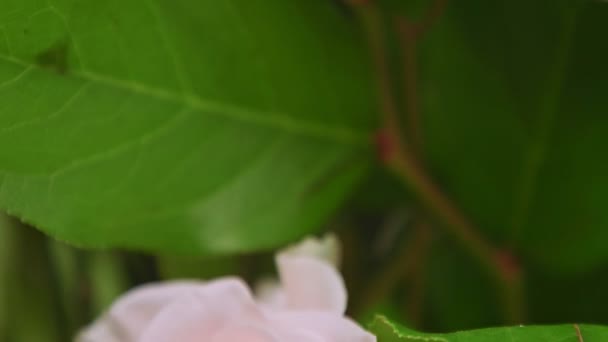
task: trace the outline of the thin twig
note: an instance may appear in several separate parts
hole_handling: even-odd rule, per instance
[[[442,14],[447,4],[447,0],[435,0],[425,14],[424,18],[417,23],[401,16],[396,20],[396,27],[403,60],[402,65],[402,75],[404,92],[403,96],[406,121],[407,136],[421,166],[423,165],[424,151],[422,131],[420,97],[418,91],[418,42]],[[414,326],[420,324],[422,313],[422,305],[424,296],[426,273],[425,261],[432,243],[424,243],[422,247],[416,252],[420,253],[414,257],[418,260],[411,272],[411,282],[407,297],[406,316]],[[430,227],[424,214],[416,220],[416,229],[423,235],[430,236]]]
[[[447,8],[448,0],[435,0],[426,13],[424,19],[417,24],[419,36],[424,34],[429,31],[431,27],[435,25],[436,21],[441,17]]]
[[[374,64],[380,103],[383,114],[383,128],[378,136],[379,154],[386,165],[417,194],[421,202],[444,223],[444,227],[458,239],[495,277],[499,286],[503,289],[503,296],[507,310],[507,319],[513,323],[521,320],[521,274],[519,265],[511,255],[496,248],[484,238],[467,218],[427,174],[421,165],[412,147],[407,144],[400,126],[398,109],[395,104],[387,58],[385,36],[380,12],[373,3],[357,1],[352,3],[362,22],[366,33]],[[431,11],[421,27],[426,27],[434,21],[442,6],[436,5],[439,10]],[[408,40],[408,44],[421,33],[416,29],[414,34]],[[417,89],[410,90],[410,96],[418,98]],[[411,87],[416,87],[416,76],[413,72]],[[414,112],[419,115],[419,105],[416,98]],[[411,66],[405,68],[415,68],[415,58],[411,57]],[[443,1],[437,1],[441,5]]]
[[[404,94],[403,98],[405,103],[406,115],[406,125],[408,129],[408,133],[409,143],[414,146],[418,153],[418,158],[420,158],[421,145],[423,141],[421,130],[420,116],[421,118],[418,90],[417,60],[418,46],[417,42],[420,32],[417,25],[412,23],[404,17],[400,17],[397,22],[397,29],[399,33],[399,40],[403,57],[403,71],[402,69],[404,84]]]
[[[448,0],[435,0],[426,13],[423,19],[419,21],[413,21],[403,16],[398,17],[396,23],[400,46],[403,57],[403,68],[404,94],[403,98],[405,102],[406,116],[409,143],[420,153],[423,141],[421,125],[421,117],[420,100],[418,92],[418,64],[417,59],[419,42],[433,25],[442,15],[447,5]]]

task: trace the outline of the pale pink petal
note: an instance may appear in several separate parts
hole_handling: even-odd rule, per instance
[[[260,327],[250,326],[240,326],[231,326],[227,327],[215,334],[210,342],[287,342],[287,340],[281,340],[273,334],[268,331],[268,329],[264,329]],[[297,342],[295,341],[288,340],[291,342]]]
[[[318,334],[314,332],[302,330],[297,330],[292,327],[287,328],[290,331],[282,332],[281,335],[281,342],[287,341],[292,342],[334,342],[324,338]],[[277,330],[281,330],[283,327],[276,327]]]
[[[313,257],[327,262],[334,266],[339,267],[341,256],[341,245],[336,235],[329,233],[320,238],[314,237],[309,237],[298,243],[281,250],[281,254],[293,256],[300,256]]]
[[[201,301],[198,304],[204,305],[206,310],[220,316],[234,318],[236,314],[241,314],[253,317],[263,317],[257,305],[247,284],[239,278],[235,277],[225,277],[208,282],[205,286],[198,289],[195,293]]]
[[[118,337],[111,327],[108,322],[104,321],[99,321],[94,324],[86,329],[86,331],[80,333],[76,339],[76,342],[131,342],[132,340],[123,339]]]
[[[185,295],[165,308],[148,326],[142,333],[137,342],[201,342],[203,337],[209,337],[221,329],[224,323],[222,319],[217,319],[210,313],[204,310],[199,303],[200,299],[197,295]]]
[[[189,293],[182,296],[163,309],[150,323],[143,333],[138,342],[199,342],[209,338],[224,329],[227,324],[245,320],[253,322],[263,321],[263,317],[252,297],[246,285],[240,280],[236,278],[225,278],[208,283],[205,287]]]
[[[317,335],[322,337],[323,341],[334,342],[376,342],[376,337],[363,329],[354,322],[348,318],[339,316],[329,312],[309,311],[290,311],[288,312],[278,312],[270,313],[267,316],[273,326],[277,326],[283,329],[288,329],[313,332]]]
[[[150,321],[161,309],[172,301],[185,293],[196,290],[202,286],[200,282],[190,282],[185,281],[178,282],[148,285],[137,288],[128,292],[112,305],[108,312],[107,312],[76,338],[76,342],[129,342],[136,341],[141,332]]]
[[[336,269],[331,264],[316,258],[280,253],[276,259],[281,282],[286,299],[287,309],[294,310],[320,310],[332,312],[341,316],[345,311],[347,302],[347,295],[343,279]]]
[[[273,278],[262,278],[256,282],[254,289],[255,296],[259,304],[265,307],[274,308],[285,308],[287,304],[286,303],[286,297],[284,292],[280,284],[277,279]]]

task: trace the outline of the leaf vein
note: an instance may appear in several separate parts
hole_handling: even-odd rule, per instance
[[[86,157],[80,159],[74,160],[65,166],[54,170],[49,177],[52,181],[60,175],[84,165],[94,163],[114,157],[123,153],[139,143],[144,143],[153,139],[166,131],[171,129],[178,123],[187,118],[191,113],[186,109],[182,109],[176,115],[171,115],[169,119],[154,129],[136,138],[125,142],[108,150],[92,154]]]
[[[200,98],[190,94],[179,94],[163,89],[152,87],[138,82],[119,79],[89,71],[78,71],[74,70],[71,74],[82,79],[146,96],[188,106],[192,109],[203,112],[209,115],[216,115],[244,123],[277,129],[296,135],[312,137],[329,140],[341,144],[365,147],[369,146],[370,142],[368,134],[351,128],[336,126],[325,126],[321,124],[308,122],[293,117],[280,112],[256,110]],[[9,62],[24,66],[33,66],[33,64],[8,56],[0,54],[0,59]]]
[[[192,92],[191,86],[187,76],[184,72],[183,64],[176,53],[174,48],[170,41],[167,27],[164,23],[158,9],[151,0],[146,0],[154,21],[160,34],[160,38],[167,54],[171,60],[173,67],[175,71],[175,75],[177,78],[183,91],[188,93]]]
[[[35,68],[31,66],[27,66],[23,68],[25,69],[21,72],[11,79],[7,80],[2,83],[0,83],[0,89],[2,89],[18,82],[25,77],[28,73],[34,69]]]
[[[82,93],[83,91],[90,83],[85,83],[70,96],[66,100],[58,109],[47,116],[43,118],[36,118],[31,120],[19,122],[7,127],[3,127],[0,131],[0,136],[7,133],[11,132],[24,127],[41,123],[47,121],[51,120],[58,117],[72,106],[77,99]]]
[[[165,207],[161,210],[155,209],[153,213],[148,212],[132,213],[128,221],[122,220],[119,222],[113,223],[109,226],[115,226],[119,224],[126,226],[138,225],[151,219],[155,219],[164,218],[183,213],[185,208],[200,205],[201,209],[215,197],[232,184],[236,183],[245,175],[253,169],[272,156],[275,151],[286,141],[282,138],[278,138],[272,143],[268,144],[268,146],[256,156],[255,160],[251,161],[248,166],[240,170],[235,174],[215,186],[213,190],[209,191],[202,196],[194,199],[181,202],[172,202],[172,205]]]

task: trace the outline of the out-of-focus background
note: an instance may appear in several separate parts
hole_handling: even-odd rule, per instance
[[[273,252],[307,235],[336,232],[343,244],[342,270],[349,293],[349,315],[364,323],[377,312],[418,330],[441,332],[515,324],[608,323],[608,43],[608,2],[592,0],[395,0],[189,1],[0,0],[0,342],[68,341],[125,291],[143,283],[180,278],[208,279],[237,274],[251,283],[274,274]]]

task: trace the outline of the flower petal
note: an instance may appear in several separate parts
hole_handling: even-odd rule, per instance
[[[251,326],[229,326],[213,336],[212,342],[280,342],[284,342],[273,334],[266,330],[259,327]]]
[[[277,279],[271,278],[262,278],[256,282],[254,289],[255,296],[259,304],[264,307],[271,308],[285,308],[287,304],[286,305],[286,301],[285,294],[280,284]]]
[[[202,286],[203,283],[183,281],[170,283],[146,285],[135,289],[128,292],[112,305],[108,312],[90,326],[76,338],[76,342],[129,342],[136,341],[143,329],[162,308],[183,294],[194,291]]]
[[[290,329],[293,331],[306,331],[311,332],[323,338],[322,341],[341,342],[376,342],[376,337],[363,329],[350,319],[327,312],[299,311],[300,312],[291,311],[289,312],[279,312],[271,313],[267,316],[273,326],[278,326],[284,329]]]
[[[292,331],[284,332],[281,336],[281,341],[298,342],[329,342],[326,339],[314,332],[299,330],[301,331],[294,331],[294,329],[289,329]]]
[[[347,295],[344,283],[342,277],[332,265],[319,259],[305,256],[293,256],[287,253],[280,253],[276,259],[281,282],[285,296],[287,309],[294,310],[320,310],[332,312],[341,315],[345,312],[347,301]]]
[[[198,342],[211,337],[223,330],[227,324],[231,324],[237,320],[244,320],[253,323],[264,320],[261,312],[257,307],[246,285],[238,278],[224,278],[209,283],[196,291],[185,294],[163,309],[150,323],[143,333],[138,342]]]
[[[339,240],[335,234],[329,233],[320,238],[314,237],[309,237],[294,245],[286,248],[281,251],[282,254],[293,256],[300,256],[313,257],[329,263],[337,267],[340,267],[341,251],[341,245]]]

